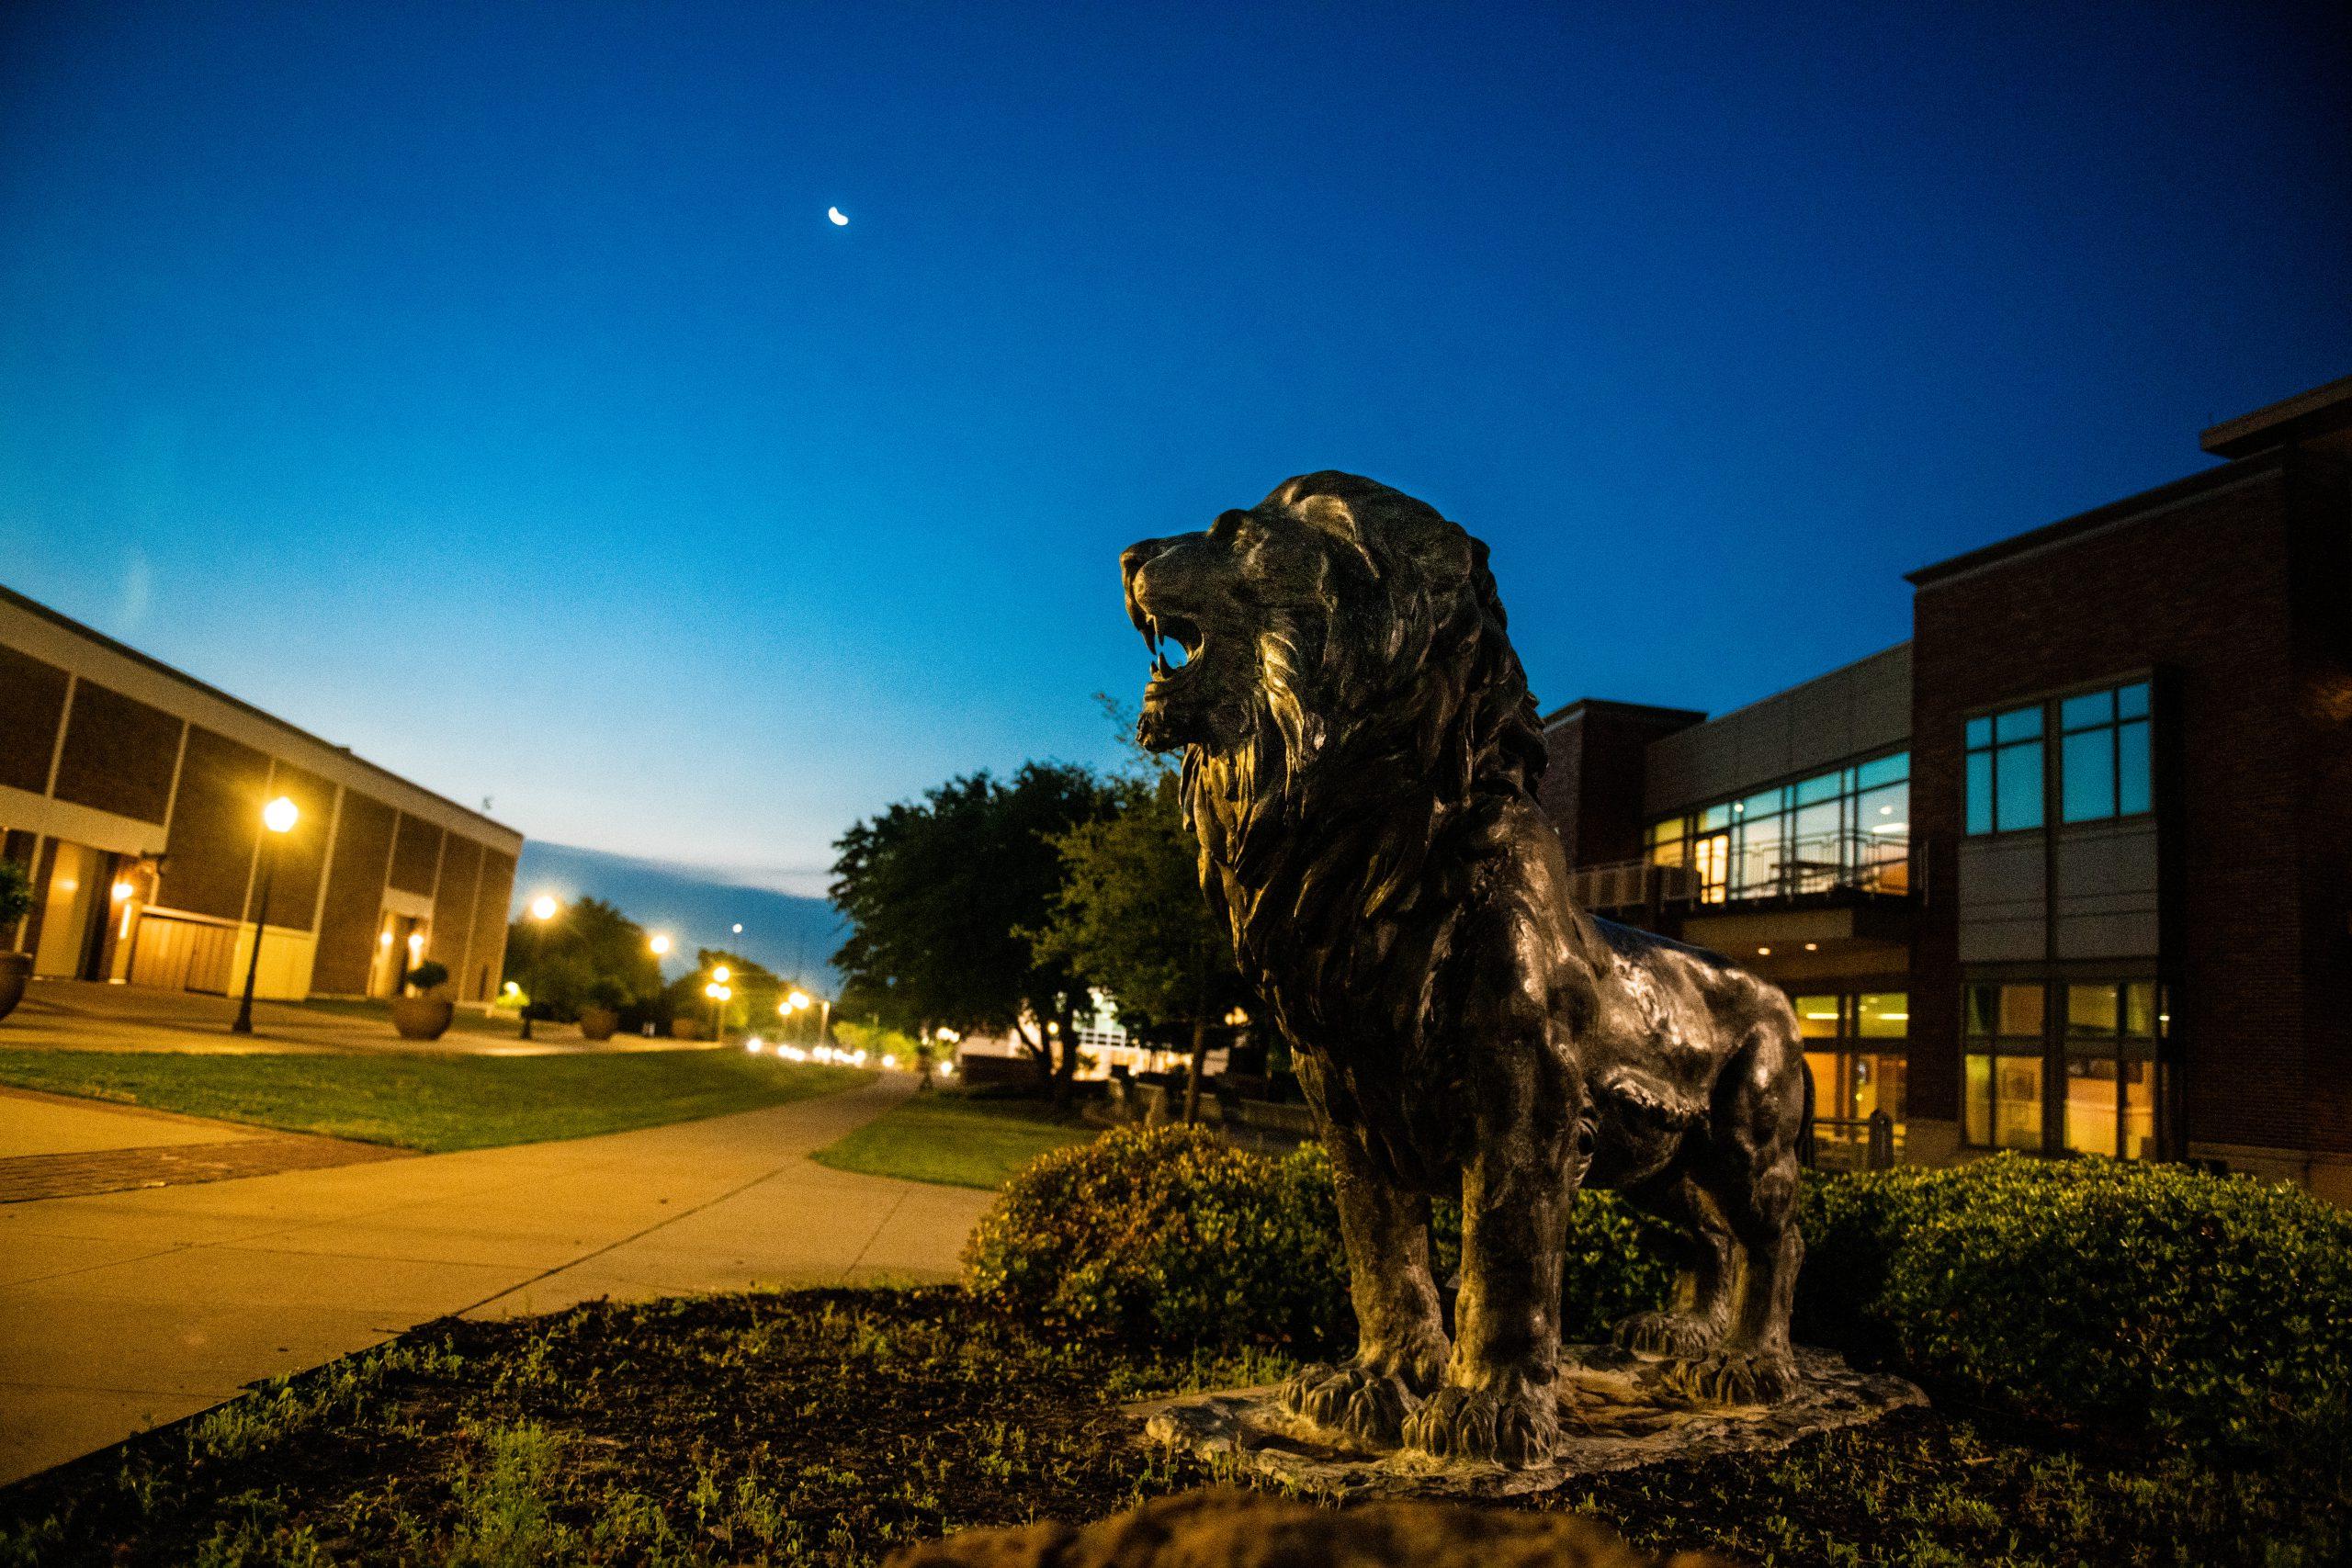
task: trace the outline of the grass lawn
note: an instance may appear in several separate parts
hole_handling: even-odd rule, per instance
[[[1096,1518],[1160,1494],[1233,1478],[1203,1461],[1139,1446],[1120,1404],[1160,1391],[1269,1382],[1289,1367],[1271,1354],[1226,1361],[1113,1344],[1015,1320],[950,1288],[716,1296],[625,1305],[597,1303],[547,1318],[438,1324],[0,1492],[0,1562],[183,1563],[465,1562],[870,1563],[899,1543],[978,1524]],[[1508,1505],[1592,1513],[1651,1551],[1713,1550],[1739,1563],[1875,1568],[2057,1568],[2057,1564],[2306,1565],[2342,1562],[2347,1530],[2341,1479],[2208,1463],[2174,1446],[2120,1453],[1932,1411],[1905,1411],[1871,1426],[1808,1438],[1780,1452],[1653,1467]]]
[[[868,1072],[833,1066],[794,1065],[734,1050],[715,1050],[520,1056],[486,1056],[433,1053],[369,1053],[363,1055],[217,1055],[0,1050],[0,1084],[433,1152],[571,1138],[650,1126],[773,1105],[840,1090],[872,1077]]]
[[[945,1185],[995,1190],[1018,1168],[1043,1153],[1092,1139],[1100,1131],[1072,1114],[1058,1117],[1046,1101],[976,1099],[945,1090],[912,1098],[812,1156],[818,1162],[841,1169]]]

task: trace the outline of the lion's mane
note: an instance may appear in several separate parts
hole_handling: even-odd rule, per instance
[[[1359,476],[1323,471],[1285,481],[1254,509],[1309,525],[1282,536],[1317,551],[1318,603],[1267,609],[1253,628],[1259,668],[1245,739],[1238,746],[1188,748],[1182,771],[1187,815],[1201,840],[1203,887],[1231,927],[1241,964],[1296,1040],[1346,1030],[1351,1010],[1387,997],[1386,1018],[1419,1032],[1392,991],[1399,976],[1428,977],[1445,951],[1461,893],[1441,845],[1485,803],[1532,797],[1546,764],[1544,738],[1483,545],[1427,504]]]

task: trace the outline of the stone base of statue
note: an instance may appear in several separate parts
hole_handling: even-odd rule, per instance
[[[1926,1405],[1924,1393],[1902,1378],[1856,1372],[1833,1352],[1800,1348],[1795,1352],[1803,1383],[1792,1398],[1773,1405],[1696,1405],[1659,1387],[1664,1359],[1609,1346],[1563,1348],[1577,1362],[1561,1376],[1562,1434],[1546,1463],[1516,1469],[1487,1461],[1443,1460],[1418,1450],[1370,1446],[1283,1409],[1275,1385],[1188,1395],[1129,1406],[1151,1439],[1208,1457],[1228,1456],[1242,1468],[1329,1498],[1419,1496],[1498,1497],[1545,1492],[1581,1477],[1663,1462],[1776,1450],[1807,1435],[1866,1423],[1899,1408]]]

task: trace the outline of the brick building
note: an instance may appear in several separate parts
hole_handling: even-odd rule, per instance
[[[224,994],[241,987],[259,922],[261,996],[391,996],[408,967],[429,957],[450,970],[449,995],[463,1001],[487,1001],[501,974],[519,834],[3,588],[0,592],[0,854],[31,871],[35,904],[13,931],[0,929],[0,948],[32,953],[36,977],[76,978]],[[265,835],[262,807],[284,795],[300,811],[290,832]]]
[[[1589,906],[1727,953],[1782,985],[1796,1003],[1828,1139],[1856,1139],[1874,1110],[1894,1118],[1904,1159],[1936,1164],[1995,1148],[2202,1159],[2295,1179],[2352,1203],[2352,378],[2208,430],[2201,444],[2220,466],[1914,572],[1912,640],[1711,722],[1664,709],[1633,710],[1655,733],[1595,748],[1589,700],[1546,720],[1566,774],[1547,786]]]

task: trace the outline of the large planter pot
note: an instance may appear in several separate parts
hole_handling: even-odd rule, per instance
[[[437,1040],[448,1030],[454,1019],[454,1005],[450,1000],[423,997],[399,997],[391,1001],[391,1018],[398,1033],[404,1039],[423,1041]]]
[[[31,973],[32,960],[29,954],[18,953],[0,953],[0,1019],[6,1018],[22,998]]]
[[[704,1031],[698,1022],[691,1019],[681,1018],[672,1021],[670,1032],[673,1038],[685,1041],[698,1041],[704,1038]]]
[[[582,1009],[579,1015],[578,1025],[582,1034],[587,1040],[600,1042],[609,1040],[616,1032],[619,1024],[619,1015],[616,1010],[590,1005]]]

